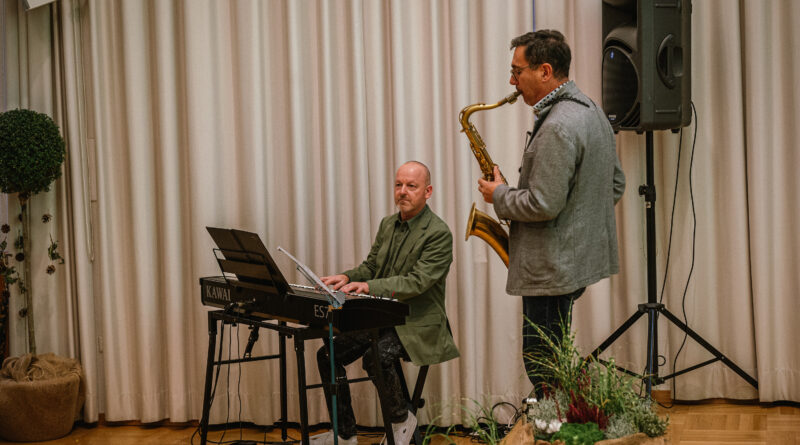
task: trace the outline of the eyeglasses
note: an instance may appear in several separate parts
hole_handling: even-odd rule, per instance
[[[521,67],[513,67],[510,71],[511,74],[515,81],[519,82],[518,76],[527,68],[535,68],[533,67],[537,66],[532,64],[527,66]]]

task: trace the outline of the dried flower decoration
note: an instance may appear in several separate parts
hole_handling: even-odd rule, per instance
[[[19,252],[15,255],[15,259],[17,262],[21,262],[25,260],[25,256],[23,252]]]
[[[47,274],[53,275],[51,274],[55,273],[56,269],[55,265],[51,265],[53,264],[49,265],[48,265],[46,270]]]
[[[19,278],[15,267],[9,264],[10,258],[14,256],[14,254],[6,250],[8,245],[8,241],[4,238],[0,243],[0,276],[2,276],[7,286],[9,286],[17,282]]]
[[[2,224],[4,225],[0,226],[0,231],[3,233],[9,233],[10,231],[10,226],[7,224]]]
[[[48,248],[48,255],[51,261],[56,261],[60,264],[64,264],[64,260],[58,251],[58,242],[53,240],[52,235],[50,237],[51,242]]]
[[[44,213],[42,217],[42,221],[43,223],[47,223],[51,221],[52,217],[52,215],[48,213]]]

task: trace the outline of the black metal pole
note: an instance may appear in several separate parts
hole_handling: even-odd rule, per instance
[[[208,312],[208,326],[209,342],[207,356],[206,372],[204,388],[204,393],[202,413],[200,424],[200,441],[201,445],[207,444],[207,438],[209,419],[211,404],[211,394],[214,364],[214,357],[217,332],[217,321],[213,316],[213,312]]]
[[[281,416],[281,437],[284,442],[288,440],[288,432],[287,430],[288,424],[287,375],[286,366],[287,368],[286,345],[286,335],[282,331],[279,335],[279,364],[280,386],[281,396],[280,394]],[[280,321],[278,326],[286,326],[286,322]]]
[[[310,444],[307,408],[307,393],[305,361],[304,350],[304,339],[299,335],[295,335],[294,343],[297,362],[298,385],[299,393],[299,399],[301,423],[301,444],[306,445]]]
[[[646,144],[646,185],[644,186],[644,192],[639,193],[644,195],[646,210],[647,264],[647,277],[648,303],[657,303],[657,282],[656,259],[655,255],[656,251],[655,200],[656,202],[656,190],[654,182],[654,158],[653,135],[652,131],[645,132]]]
[[[646,183],[644,192],[645,205],[647,248],[646,256],[647,268],[648,314],[647,376],[646,393],[651,396],[653,380],[658,380],[658,372],[657,315],[657,280],[656,257],[656,236],[655,213],[656,191],[654,177],[654,154],[653,131],[645,131],[646,149]]]

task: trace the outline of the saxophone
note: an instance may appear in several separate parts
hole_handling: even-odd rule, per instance
[[[462,130],[468,137],[471,149],[478,162],[484,179],[488,181],[494,180],[493,168],[495,164],[486,150],[486,146],[473,124],[468,121],[470,117],[474,112],[494,109],[507,103],[514,104],[521,93],[516,91],[494,104],[487,105],[483,103],[469,105],[462,109],[459,115]],[[473,203],[468,220],[465,241],[472,235],[476,236],[488,243],[499,256],[507,267],[509,262],[508,245],[508,234],[501,224],[489,215],[477,209]],[[501,176],[505,184],[505,178]]]

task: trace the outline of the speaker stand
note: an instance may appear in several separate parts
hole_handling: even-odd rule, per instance
[[[606,349],[641,317],[647,313],[648,319],[647,356],[646,375],[642,376],[630,370],[619,368],[624,372],[646,381],[646,389],[648,396],[652,396],[652,386],[662,384],[667,380],[718,361],[722,362],[758,390],[758,382],[669,311],[664,304],[657,302],[656,246],[655,211],[656,190],[654,183],[653,136],[652,131],[646,131],[646,176],[647,184],[639,187],[639,194],[645,198],[647,250],[647,280],[648,302],[644,304],[639,304],[636,312],[631,316],[596,349],[591,353],[591,357],[598,358],[599,354]],[[714,358],[665,376],[659,376],[657,333],[659,314],[663,315],[676,326],[712,354]]]

